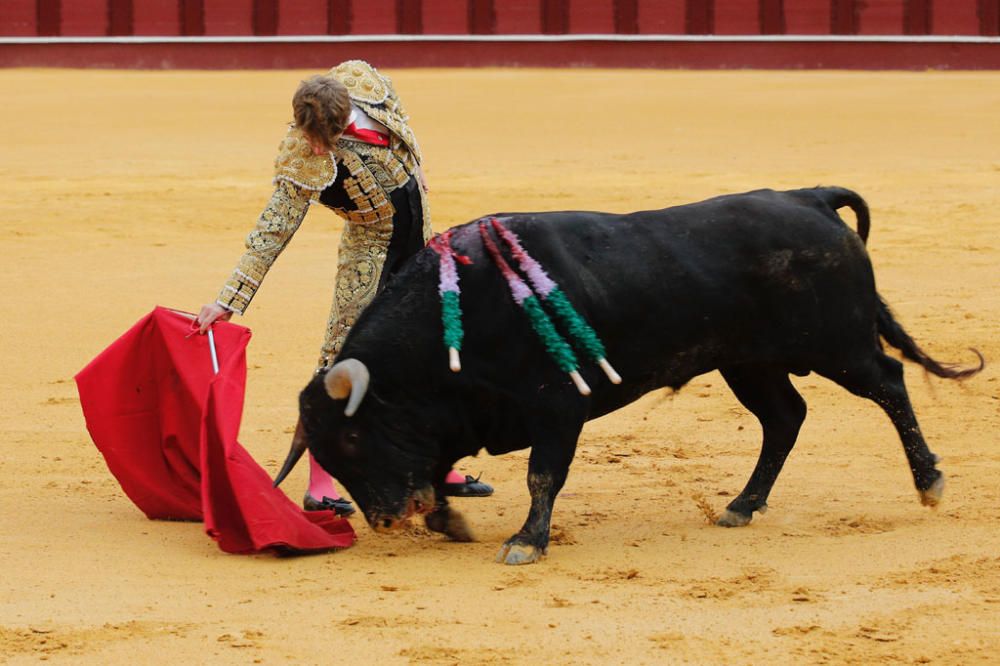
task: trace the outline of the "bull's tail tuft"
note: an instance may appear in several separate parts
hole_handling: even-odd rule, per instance
[[[834,210],[847,206],[853,211],[857,219],[857,232],[863,243],[867,242],[870,229],[870,214],[866,203],[862,197],[852,190],[840,187],[819,187],[814,190],[817,196]]]
[[[929,372],[940,377],[960,380],[973,376],[985,368],[985,359],[977,349],[970,349],[978,358],[978,366],[962,367],[955,364],[938,362],[923,351],[895,319],[887,304],[880,297],[877,321],[878,332],[881,337],[892,346],[900,350],[905,358],[919,364]]]

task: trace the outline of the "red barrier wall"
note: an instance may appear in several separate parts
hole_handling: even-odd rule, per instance
[[[71,2],[63,2],[60,7],[61,27],[61,33],[66,34],[84,36],[106,36],[108,32],[108,5],[107,0],[75,0]]]
[[[615,33],[615,0],[571,0],[568,4],[568,33],[607,34]]]
[[[713,33],[723,35],[745,35],[760,34],[758,0],[727,0],[715,4],[714,10]]]
[[[422,22],[423,32],[427,34],[466,34],[469,30],[469,10],[466,0],[423,0],[422,7]]]
[[[799,36],[959,36],[992,38],[1000,35],[1000,0],[0,0],[0,66],[33,63],[30,53],[37,53],[37,64],[93,65],[82,53],[68,64],[57,58],[53,43],[24,44],[13,37],[243,37],[306,36],[265,51],[272,54],[283,47],[285,55],[272,59],[272,66],[292,66],[309,58],[308,50],[318,48],[307,36],[354,35],[495,35],[500,36],[603,35],[752,36],[782,35]],[[716,40],[699,49],[682,40],[639,41],[650,55],[639,60],[649,66],[741,66],[731,54],[748,53],[744,66],[758,66],[752,53],[781,53],[790,60],[776,64],[783,67],[819,67],[846,62],[849,67],[879,67],[879,62],[900,61],[897,57],[865,61],[860,47],[825,41],[820,49],[782,46],[723,46]],[[588,41],[558,41],[559,48],[523,46],[532,39],[512,40],[501,47],[479,48],[484,43],[470,40],[460,48],[428,42],[400,42],[390,50],[411,53],[402,60],[413,65],[444,61],[446,54],[465,53],[456,62],[443,64],[465,65],[510,63],[599,65],[619,59],[614,47],[598,49]],[[988,39],[968,48],[969,39],[957,39],[950,49],[930,39],[878,47],[910,54],[912,68],[968,66],[980,57],[983,67],[992,67],[1000,41]],[[120,65],[137,67],[135,42],[120,42]],[[236,67],[231,54],[194,65],[208,67]],[[157,48],[169,55],[171,49],[192,49],[166,41]],[[544,51],[546,62],[534,60]]]
[[[191,21],[201,22],[201,33],[207,36],[365,34],[594,34],[708,34],[731,35],[776,34],[833,34],[886,35],[919,34],[950,35],[996,35],[1000,26],[1000,0],[3,0],[0,16],[0,36],[37,36],[49,31],[61,36],[164,35],[192,34]]]
[[[495,14],[495,26],[491,32],[501,34],[537,34],[541,32],[541,3],[535,0],[506,0],[492,7]]]
[[[903,3],[899,0],[866,0],[857,5],[856,11],[857,19],[857,34],[882,35],[896,35],[903,34]]]
[[[250,35],[254,34],[252,27],[254,0],[204,0],[204,30],[206,35],[225,36]]]
[[[787,34],[829,34],[831,27],[831,6],[829,0],[802,0],[794,3],[786,3],[784,13],[785,27]]]
[[[979,11],[979,0],[933,0],[931,7],[932,17],[932,34],[941,35],[961,35],[978,34],[980,26]]]
[[[7,0],[4,4],[3,12],[0,16],[0,34],[15,36],[37,36],[37,12],[35,0]]]
[[[133,5],[133,35],[154,35],[175,36],[180,35],[180,12],[176,0],[146,0]]]
[[[685,34],[686,5],[683,0],[639,0],[637,9],[638,17],[638,29],[641,34]]]
[[[278,5],[277,35],[325,34],[328,29],[328,5],[326,0],[281,0]]]

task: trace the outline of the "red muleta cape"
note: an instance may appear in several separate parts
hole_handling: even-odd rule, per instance
[[[192,333],[193,316],[158,306],[80,371],[76,379],[88,431],[125,493],[150,519],[203,520],[206,531],[226,553],[254,553],[269,549],[285,553],[317,551],[349,547],[357,537],[349,523],[330,511],[305,512],[272,484],[269,476],[237,441],[246,383],[246,347],[252,334],[247,328],[222,321],[212,326],[220,372],[214,373],[208,336]]]

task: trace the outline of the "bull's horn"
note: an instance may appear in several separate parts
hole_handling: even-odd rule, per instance
[[[347,359],[336,363],[327,372],[324,379],[324,384],[329,396],[334,399],[349,398],[344,413],[349,418],[355,414],[367,391],[370,379],[369,371],[363,363],[356,359]]]
[[[278,486],[292,470],[307,448],[307,441],[304,432],[304,428],[300,418],[296,426],[291,445],[290,450],[282,467],[275,479],[273,483],[274,488]]]

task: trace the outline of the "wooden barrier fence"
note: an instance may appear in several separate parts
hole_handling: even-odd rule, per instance
[[[311,53],[322,52],[325,58],[345,44],[354,50],[386,52],[395,66],[519,64],[551,65],[781,67],[1000,67],[1000,0],[1,0],[0,5],[0,66],[34,64],[159,67],[311,66]],[[871,59],[872,54],[896,50],[897,54]],[[253,42],[260,50],[235,45]]]
[[[0,16],[0,36],[228,36],[418,34],[510,35],[517,34],[620,34],[758,35],[805,34],[874,35],[1000,35],[1000,0],[704,0],[3,0]]]

